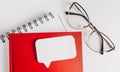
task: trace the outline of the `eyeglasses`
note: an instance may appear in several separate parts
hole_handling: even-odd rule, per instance
[[[109,52],[115,49],[115,46],[111,39],[106,35],[98,30],[92,23],[90,20],[88,15],[84,8],[78,3],[77,2],[73,2],[70,6],[68,11],[65,12],[67,16],[69,26],[74,29],[79,29],[77,30],[81,29],[90,28],[91,30],[90,34],[89,34],[87,39],[86,44],[88,47],[89,48],[93,51],[101,54],[104,54],[104,52]],[[106,46],[108,47],[105,47]]]

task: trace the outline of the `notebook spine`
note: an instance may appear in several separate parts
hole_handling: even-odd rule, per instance
[[[21,26],[22,27],[17,27],[17,29],[12,29],[11,31],[4,33],[6,34],[2,34],[0,35],[0,39],[4,44],[5,42],[5,38],[9,39],[9,38],[8,34],[13,33],[22,33],[21,29],[22,30],[23,29],[26,33],[28,31],[27,26],[31,29],[35,28],[31,25],[34,24],[35,26],[39,26],[40,25],[36,22],[39,21],[40,21],[41,24],[44,24],[43,18],[44,19],[47,21],[49,21],[48,15],[52,18],[54,18],[54,16],[50,11],[47,16],[47,14],[42,15],[44,16],[42,17],[40,17],[36,20],[35,18],[32,22],[34,23],[28,22],[28,23]]]

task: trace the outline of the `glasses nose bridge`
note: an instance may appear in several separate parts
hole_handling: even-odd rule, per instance
[[[94,30],[92,31],[97,31],[97,28],[90,22],[88,25],[89,28],[90,26],[90,29]]]

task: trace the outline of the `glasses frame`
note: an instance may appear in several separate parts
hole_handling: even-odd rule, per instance
[[[86,10],[78,3],[77,2],[73,2],[69,8],[69,11],[65,11],[66,16],[67,14],[68,24],[71,28],[73,28],[73,29],[84,29],[89,27],[92,31],[88,37],[86,45],[88,46],[88,48],[90,48],[93,51],[98,53],[99,52],[100,54],[104,54],[104,52],[109,52],[115,49],[115,46],[114,43],[112,41],[108,36],[98,30],[92,23],[89,18],[88,14],[87,14]],[[77,15],[77,16],[80,16],[83,18],[88,22],[88,25],[82,27],[82,28],[76,28],[76,27],[74,27],[70,24],[70,22],[69,22],[69,17],[70,15]],[[96,51],[89,46],[88,42],[89,42],[89,39],[95,31],[98,35],[100,37],[100,47],[101,48],[100,51]],[[80,13],[75,13],[75,12],[72,12],[70,11],[74,5],[77,8],[77,10],[79,10]],[[106,51],[104,51],[104,42],[106,42],[110,49]],[[82,12],[82,11],[84,11]],[[83,12],[85,12],[83,13]],[[82,9],[82,10],[81,9]]]

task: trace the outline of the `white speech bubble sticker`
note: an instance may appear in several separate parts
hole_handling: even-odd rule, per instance
[[[36,47],[37,59],[39,63],[44,63],[47,68],[49,68],[50,65],[52,61],[56,61],[60,60],[71,59],[75,57],[76,55],[76,50],[75,41],[73,36],[69,35],[70,36],[62,36],[49,38],[39,39],[36,41]]]

